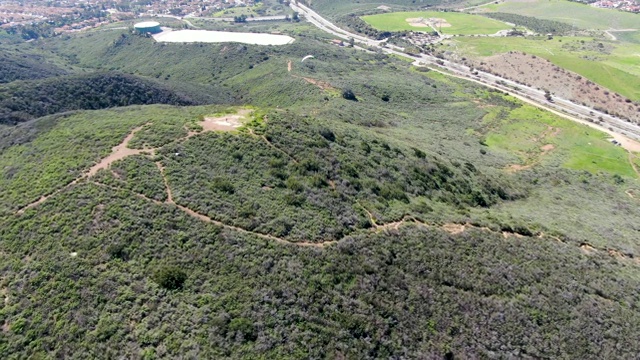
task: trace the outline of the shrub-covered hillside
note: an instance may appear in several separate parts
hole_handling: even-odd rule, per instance
[[[164,84],[135,76],[121,73],[110,72],[85,75],[77,75],[14,83],[0,86],[0,124],[13,124],[48,115],[72,110],[89,109],[98,109],[139,104],[156,104],[193,105],[202,103],[206,101],[215,102],[195,92],[177,91]],[[229,99],[224,95],[220,95],[223,101]]]
[[[67,71],[53,64],[47,62],[45,57],[31,54],[19,54],[7,52],[2,52],[0,55],[0,83],[6,83],[18,80],[40,79],[55,76],[66,75]]]

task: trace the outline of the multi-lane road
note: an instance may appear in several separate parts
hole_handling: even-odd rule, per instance
[[[469,68],[464,65],[425,54],[414,55],[405,53],[403,48],[382,41],[371,39],[361,35],[352,33],[341,28],[332,23],[305,5],[291,1],[290,7],[308,21],[320,29],[336,37],[347,40],[352,39],[356,43],[379,49],[387,54],[393,54],[414,60],[415,65],[429,66],[434,70],[453,76],[476,82],[505,92],[540,108],[552,111],[569,119],[597,128],[610,134],[618,140],[622,139],[621,134],[634,140],[640,140],[640,126],[610,115],[556,96],[550,102],[543,91],[517,83],[511,80],[489,73]],[[601,125],[596,125],[597,121],[601,121]]]

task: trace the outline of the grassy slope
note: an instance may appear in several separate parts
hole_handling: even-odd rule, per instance
[[[640,31],[629,31],[627,32],[613,32],[617,39],[624,42],[634,44],[640,44]]]
[[[509,25],[499,21],[479,16],[460,13],[430,11],[432,12],[400,12],[365,16],[361,18],[375,28],[379,30],[390,31],[412,30],[417,31],[432,31],[431,27],[413,27],[405,20],[409,18],[443,18],[452,26],[448,27],[443,27],[439,30],[446,34],[461,35],[486,34],[493,34],[501,30],[511,29]]]
[[[640,100],[640,70],[635,65],[637,56],[635,55],[640,49],[638,45],[626,43],[621,44],[600,40],[598,41],[614,48],[610,54],[591,51],[582,51],[566,50],[563,46],[581,41],[592,42],[593,38],[576,38],[556,37],[552,40],[543,39],[507,38],[496,39],[467,37],[454,40],[459,50],[465,54],[472,56],[487,56],[516,50],[536,55],[549,60],[559,66],[577,73],[603,86],[634,100]],[[598,60],[587,60],[587,56]]]
[[[514,2],[508,1],[495,5],[490,5],[481,8],[477,11],[492,11],[512,13],[563,22],[577,26],[578,28],[593,29],[615,29],[640,28],[640,15],[608,9],[600,9],[592,7],[588,5],[562,0],[538,0],[533,2]]]
[[[366,0],[354,2],[349,1],[329,0],[316,0],[309,2],[312,8],[321,14],[330,18],[334,18],[349,14],[366,12],[370,11],[374,11],[380,6],[385,6],[389,7],[395,11],[412,10],[429,6],[438,6],[448,4],[455,4],[462,3],[462,1],[423,0],[418,2],[411,0],[390,0],[386,1],[374,0]]]

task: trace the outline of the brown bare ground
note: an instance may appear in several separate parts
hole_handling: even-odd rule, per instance
[[[442,229],[450,234],[455,235],[462,233],[466,230],[466,226],[462,224],[450,223],[442,225]]]
[[[542,151],[543,152],[542,155],[544,155],[551,151],[555,149],[555,146],[552,144],[548,144],[546,145],[545,145],[540,148]]]
[[[129,142],[132,140],[136,133],[149,124],[144,125],[134,129],[126,136],[122,143],[114,147],[111,154],[103,159],[95,165],[90,168],[82,177],[90,177],[96,174],[99,170],[103,169],[107,169],[113,163],[126,157],[143,153],[153,153],[156,149],[132,149],[128,147]]]
[[[291,75],[294,77],[303,79],[307,82],[311,84],[316,86],[322,90],[336,90],[332,85],[324,81],[311,78],[307,77],[302,77],[294,75]]]
[[[513,165],[509,165],[506,169],[507,172],[516,172],[525,170],[530,169],[533,165],[534,164],[523,165],[515,164],[511,164]]]
[[[425,19],[423,18],[407,18],[406,21],[410,26],[417,27],[430,27],[430,25],[426,23]]]
[[[249,115],[253,112],[253,110],[247,109],[241,109],[235,114],[226,115],[218,117],[205,117],[204,119],[200,124],[203,128],[203,132],[212,131],[232,131],[242,126],[241,120],[245,119]]]
[[[416,27],[432,27],[436,28],[451,27],[451,25],[446,19],[438,18],[409,18],[405,20],[410,25]]]
[[[592,254],[596,252],[596,249],[592,246],[589,244],[585,244],[587,243],[580,245],[581,250],[586,254]]]
[[[640,104],[631,102],[626,98],[588,80],[577,74],[559,67],[543,58],[519,52],[509,52],[476,60],[471,64],[478,69],[496,73],[510,79],[538,88],[551,90],[553,95],[569,99],[592,108],[599,107],[607,110],[612,114],[616,114],[630,119],[635,122],[640,121]]]

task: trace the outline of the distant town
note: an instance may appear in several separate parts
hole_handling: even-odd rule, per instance
[[[10,31],[16,28],[23,27],[19,30],[25,38],[32,38],[97,27],[107,23],[121,21],[140,17],[166,15],[178,17],[187,16],[211,16],[216,13],[235,7],[251,7],[261,0],[145,0],[134,2],[126,0],[82,0],[76,1],[54,0],[0,0],[0,27]]]
[[[602,8],[615,9],[629,12],[640,13],[640,2],[633,0],[600,0],[592,3],[591,2],[591,6]]]
[[[52,36],[62,33],[80,31],[97,27],[105,24],[143,17],[161,16],[184,17],[210,17],[233,8],[244,7],[253,7],[265,0],[144,0],[133,2],[126,0],[80,0],[76,1],[56,0],[0,0],[0,27],[11,33],[19,33],[26,40]],[[630,12],[640,13],[640,0],[572,0],[595,7],[613,9]],[[289,0],[278,0],[281,4],[288,5]]]

